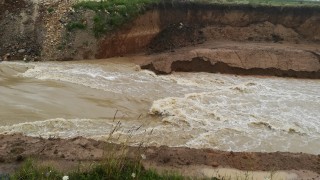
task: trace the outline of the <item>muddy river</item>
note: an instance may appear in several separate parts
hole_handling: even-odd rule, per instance
[[[174,73],[170,75],[157,76],[152,72],[145,70],[141,70],[126,58],[103,61],[51,62],[24,63],[20,62],[0,62],[0,133],[22,133],[29,136],[54,137],[68,138],[77,136],[81,136],[120,143],[124,142],[132,145],[152,145],[184,146],[196,148],[209,148],[222,150],[243,151],[260,151],[267,152],[280,151],[301,152],[320,154],[320,80],[311,80],[287,78],[242,76],[202,73]]]

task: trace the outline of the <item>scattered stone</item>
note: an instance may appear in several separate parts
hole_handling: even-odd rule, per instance
[[[147,154],[154,154],[156,151],[154,149],[150,148],[149,147],[146,151]]]
[[[26,150],[24,148],[20,147],[15,147],[9,151],[11,152],[9,153],[16,154],[20,154],[24,152]],[[17,144],[16,143],[16,145],[17,145]]]
[[[141,67],[138,65],[137,64],[134,68],[135,71],[141,71]]]
[[[216,162],[212,162],[211,165],[213,167],[218,167],[220,165]]]
[[[163,156],[162,163],[164,163],[165,164],[170,162],[171,158],[170,160],[170,157],[166,156],[164,158]]]
[[[3,60],[4,61],[8,61],[10,58],[10,53],[6,53],[8,54],[4,55]]]
[[[23,49],[21,49],[17,51],[19,52],[17,53],[23,53],[27,50]]]
[[[229,154],[229,156],[235,156],[234,152],[232,151],[230,151]]]
[[[21,155],[19,155],[16,157],[16,161],[19,162],[23,161],[24,159],[25,158]]]
[[[25,55],[24,56],[23,61],[26,62],[28,62],[28,58],[27,57],[29,56]]]
[[[248,156],[245,155],[241,157],[244,159],[248,159]]]
[[[75,143],[83,147],[84,148],[86,148],[88,145],[89,141],[86,139],[78,139],[74,141]]]
[[[0,157],[0,163],[4,163],[5,161],[6,160],[2,157]]]

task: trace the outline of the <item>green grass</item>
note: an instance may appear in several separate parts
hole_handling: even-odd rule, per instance
[[[53,13],[55,11],[53,7],[49,7],[47,10],[49,14],[50,12],[50,14]]]
[[[82,23],[83,22],[79,22],[75,21],[77,22],[69,22],[66,26],[66,27],[68,31],[72,31],[78,29],[83,29],[81,30],[86,29],[86,24]]]
[[[63,175],[63,174],[57,171],[50,167],[42,167],[36,166],[32,160],[31,159],[27,159],[29,160],[26,160],[19,170],[17,171],[12,175],[11,175],[10,179],[15,180],[24,180],[51,179],[62,179]]]
[[[95,11],[93,32],[96,37],[98,37],[117,28],[127,22],[138,16],[140,14],[144,12],[146,6],[155,3],[157,3],[161,0],[113,0],[103,1],[96,2],[98,1],[81,1],[74,5],[75,10],[83,9],[87,9]]]
[[[59,179],[61,180],[63,176],[68,176],[70,180],[89,180],[106,179],[123,180],[127,179],[156,180],[174,180],[191,179],[182,176],[171,173],[172,174],[160,174],[156,172],[151,170],[147,170],[138,162],[134,162],[127,159],[119,164],[119,160],[115,161],[109,161],[91,166],[88,170],[79,170],[72,172],[66,174],[58,171],[51,167],[46,167],[38,166],[36,161],[29,159],[24,162],[24,163],[20,169],[10,176],[10,179],[15,180],[39,180],[44,179],[48,180]]]

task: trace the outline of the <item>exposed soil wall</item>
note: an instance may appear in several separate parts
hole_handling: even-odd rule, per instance
[[[150,10],[129,24],[125,25],[122,29],[107,36],[102,39],[99,43],[99,48],[96,57],[99,58],[105,58],[109,57],[127,55],[125,54],[140,52],[144,50],[150,43],[157,34],[161,32],[159,11],[155,10]]]
[[[286,41],[294,43],[298,43],[304,41],[311,41],[318,42],[320,39],[320,13],[317,9],[307,8],[291,8],[263,7],[254,8],[250,6],[210,6],[190,4],[179,4],[177,5],[162,5],[154,7],[131,24],[127,26],[124,30],[102,40],[99,49],[97,57],[101,58],[110,57],[116,55],[123,55],[127,53],[134,53],[148,47],[150,53],[174,49],[180,47],[202,43],[206,40],[221,40],[244,41],[269,42],[282,42]]]
[[[0,0],[0,58],[2,58],[5,54],[9,54],[16,57],[21,59],[25,54],[29,54],[31,56],[38,56],[39,52],[40,45],[38,39],[41,35],[40,36],[37,27],[36,29],[37,14],[36,12],[37,6],[30,2],[26,2],[22,0],[17,0],[14,2],[7,0]]]
[[[294,42],[306,40],[317,41],[320,37],[319,25],[320,19],[319,11],[313,9],[293,8],[284,9],[273,7],[261,7],[255,8],[248,6],[237,6],[233,7],[221,6],[197,6],[185,5],[187,6],[165,8],[160,10],[161,27],[167,27],[168,24],[176,23],[182,23],[191,26],[197,26],[204,34],[207,39],[217,39],[241,41],[267,41],[271,42],[278,41],[287,41]]]
[[[217,52],[213,50],[207,51],[205,57],[195,56],[173,59],[175,54],[167,63],[177,61],[170,68],[162,69],[153,64],[154,69],[160,72],[167,73],[180,70],[195,70],[192,63],[187,67],[182,61],[190,61],[195,58],[202,59],[209,58],[212,65],[218,62],[233,68],[240,68],[251,71],[243,74],[249,74],[256,72],[255,68],[273,70],[278,69],[277,73],[262,73],[295,76],[301,76],[291,72],[302,71],[301,77],[319,77],[319,63],[320,29],[320,12],[318,7],[254,7],[246,5],[231,6],[219,5],[205,5],[189,3],[161,4],[149,7],[144,14],[117,30],[97,39],[92,32],[94,12],[90,10],[75,11],[72,7],[73,1],[58,0],[54,1],[18,0],[14,3],[4,0],[0,0],[0,36],[0,56],[3,60],[8,57],[15,59],[27,58],[31,60],[67,60],[105,58],[116,56],[122,56],[133,53],[144,52],[151,54],[172,52],[187,46],[197,49],[207,42],[224,41],[259,43],[288,44],[312,44],[313,48],[300,54],[299,47],[295,47],[291,53],[289,45],[287,49],[255,49],[254,47],[249,49],[235,50],[238,54],[248,54],[241,57],[248,60],[245,66],[229,62],[237,61],[238,56],[233,56],[220,55],[218,59],[216,54],[230,54],[226,51]],[[83,29],[67,30],[66,24],[80,15],[87,27]],[[215,72],[215,70],[198,69],[200,71]],[[281,65],[285,62],[293,65]],[[288,59],[280,62],[279,59]]]

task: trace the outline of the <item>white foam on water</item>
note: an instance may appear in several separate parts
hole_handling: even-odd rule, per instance
[[[111,68],[107,70],[102,69],[99,65],[88,64],[58,63],[53,63],[48,62],[44,63],[29,63],[30,68],[25,72],[19,74],[20,77],[34,78],[42,80],[53,80],[66,82],[81,85],[100,90],[113,92],[115,93],[131,95],[137,97],[151,97],[157,95],[154,91],[158,93],[159,97],[163,97],[168,94],[171,87],[173,85],[177,88],[176,84],[173,84],[172,83],[157,77],[155,74],[145,70],[141,71],[134,71],[134,69],[128,69],[128,67],[119,65],[115,68]]]
[[[87,86],[93,88],[105,90],[105,86],[101,83],[99,83],[99,79],[101,81],[105,80],[108,81],[113,81],[120,76],[115,72],[106,73],[100,68],[93,68],[92,65],[75,65],[47,63],[40,63],[42,64],[37,64],[32,68],[28,69],[26,72],[19,74],[23,77],[34,78],[42,80],[55,80],[73,83],[82,85]],[[94,80],[90,84],[89,80]],[[116,91],[113,89],[109,89],[107,90]]]
[[[25,123],[21,123],[9,126],[0,126],[0,132],[9,134],[14,133],[22,133],[29,136],[49,138],[50,137],[57,137],[70,138],[79,136],[88,137],[100,137],[105,136],[110,134],[117,125],[119,121],[115,121],[104,119],[73,119],[57,118],[55,119],[50,119],[42,121],[29,122]],[[125,133],[132,129],[139,127],[134,124],[126,123],[128,124],[121,124],[120,129],[117,129],[116,133],[122,132]]]
[[[83,63],[12,63],[7,64],[28,67],[26,71],[22,71],[18,76],[20,77],[59,81],[76,84],[94,89],[118,93],[131,98],[138,102],[145,103],[153,103],[148,113],[154,116],[144,118],[140,122],[128,120],[122,122],[123,128],[114,133],[124,138],[128,137],[130,133],[135,135],[133,144],[143,141],[148,137],[146,145],[186,146],[196,148],[208,148],[237,151],[279,151],[304,152],[316,154],[320,154],[320,127],[319,123],[320,117],[320,80],[289,79],[283,78],[239,76],[203,73],[176,73],[165,76],[158,76],[147,70],[137,71],[126,66],[116,65],[105,66]],[[66,119],[60,118],[34,122],[18,124],[11,126],[0,126],[0,133],[7,132],[11,133],[18,132],[33,136],[44,136],[73,137],[78,135],[100,139],[108,139],[108,134],[115,125],[112,120],[86,119],[79,117],[79,119]],[[131,128],[139,127],[143,123],[144,127],[137,131],[129,132]],[[148,134],[151,130],[153,134]]]
[[[191,74],[179,73],[171,76],[178,83],[202,88],[208,92],[186,94],[184,97],[169,97],[155,101],[150,109],[150,114],[162,116],[165,124],[169,123],[180,128],[195,129],[201,129],[203,132],[185,144],[190,147],[205,148],[207,147],[217,149],[239,151],[290,151],[299,152],[320,153],[320,149],[315,147],[320,147],[320,128],[319,124],[320,116],[320,84],[319,80],[302,80],[278,78],[267,78],[239,77],[227,75],[211,74]]]

